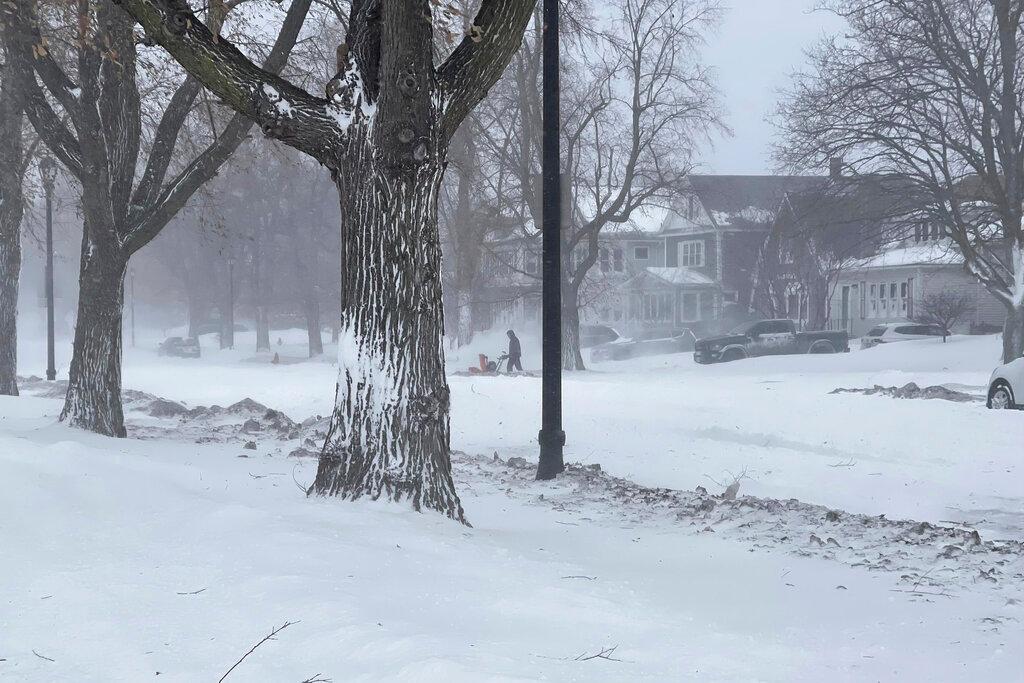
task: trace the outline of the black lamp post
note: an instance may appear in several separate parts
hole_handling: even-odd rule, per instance
[[[539,434],[540,455],[536,478],[542,480],[552,479],[564,470],[563,449],[566,436],[562,428],[562,404],[561,380],[562,362],[561,241],[562,199],[560,165],[559,41],[558,32],[559,0],[543,0],[543,61],[542,212],[543,254],[542,277],[542,308],[543,312],[542,341],[542,427]]]
[[[54,184],[57,170],[56,163],[48,156],[43,156],[39,163],[39,170],[45,194],[46,212],[46,255],[45,278],[45,290],[47,305],[47,367],[46,374],[47,380],[53,381],[56,377],[54,343],[54,284],[53,251],[52,207]]]

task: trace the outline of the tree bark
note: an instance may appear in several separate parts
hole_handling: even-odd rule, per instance
[[[579,290],[573,282],[563,284],[563,300],[562,357],[563,369],[569,371],[585,371],[586,367],[583,359],[580,340]]]
[[[1005,364],[1024,356],[1024,304],[1014,306],[1008,306],[1002,337],[1002,359]]]
[[[309,357],[312,358],[323,354],[323,345],[321,333],[321,320],[319,303],[314,296],[307,299],[304,306],[307,325],[308,345],[308,349]]]
[[[21,258],[20,235],[20,201],[17,202],[18,210],[8,206],[10,202],[6,192],[0,198],[0,395],[17,396],[17,311]]]
[[[86,224],[80,269],[80,290],[74,341],[74,352],[70,368],[68,389],[60,419],[70,425],[113,437],[126,437],[121,400],[121,366],[123,283],[128,260],[122,251],[111,245],[90,238],[90,227]]]
[[[340,162],[337,180],[341,204],[342,256],[341,330],[339,340],[339,378],[335,408],[311,493],[354,499],[364,496],[410,501],[415,509],[430,508],[464,522],[464,513],[453,484],[449,450],[449,390],[444,372],[441,256],[437,230],[437,197],[443,171],[442,154],[408,172],[393,172],[376,162],[370,142],[355,135],[349,156]]]
[[[18,396],[17,379],[17,312],[21,259],[20,231],[23,214],[23,172],[22,125],[23,117],[19,93],[12,78],[13,64],[8,60],[3,69],[0,90],[0,395]]]

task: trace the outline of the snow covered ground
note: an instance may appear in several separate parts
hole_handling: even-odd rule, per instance
[[[159,419],[131,411],[128,430],[147,439],[109,440],[55,425],[60,400],[27,395],[0,404],[0,679],[37,681],[216,680],[271,629],[294,622],[242,662],[226,681],[381,680],[710,680],[715,681],[1024,680],[1024,569],[1016,542],[1024,540],[1024,414],[988,412],[982,405],[828,393],[838,387],[948,384],[979,393],[999,355],[995,337],[955,338],[950,343],[912,342],[842,355],[765,358],[718,366],[695,366],[685,354],[606,364],[565,381],[567,457],[648,487],[719,493],[732,478],[745,472],[736,504],[697,494],[654,492],[579,468],[556,484],[537,484],[509,457],[535,459],[540,385],[535,378],[452,377],[453,425],[457,483],[473,529],[395,506],[306,499],[298,486],[312,480],[315,461],[285,457],[294,444],[263,432],[254,451],[241,448],[248,436],[211,429],[204,444],[182,428],[174,439],[150,429]],[[281,333],[280,365],[251,353],[251,338],[239,334],[236,351],[218,351],[206,338],[201,361],[157,358],[153,338],[126,352],[125,387],[194,405],[229,404],[249,397],[299,420],[330,411],[335,371],[328,361],[301,362],[302,334]],[[905,518],[963,529],[952,532],[884,526],[845,513]],[[450,360],[454,369],[502,346],[496,338]],[[22,374],[43,374],[39,349],[21,349]],[[771,500],[790,498],[825,506],[782,508]],[[525,339],[527,370],[540,359]],[[825,520],[825,509],[844,510],[838,522]]]

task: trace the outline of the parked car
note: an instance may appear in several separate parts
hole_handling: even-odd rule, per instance
[[[860,339],[860,345],[863,350],[880,344],[948,336],[949,332],[938,325],[930,324],[922,324],[907,322],[898,322],[880,324],[869,330],[865,336]]]
[[[1024,409],[1024,358],[1019,358],[995,369],[990,378],[987,402],[987,407],[991,409]]]
[[[689,329],[673,330],[667,337],[664,332],[643,334],[634,339],[620,339],[596,346],[591,352],[591,361],[622,360],[645,356],[687,352],[693,349],[694,337]]]
[[[619,333],[611,327],[600,325],[580,325],[580,344],[581,348],[588,348],[614,341],[620,338]]]
[[[188,358],[199,358],[201,353],[198,340],[194,338],[170,337],[162,342],[158,348],[158,354],[162,356],[168,356]]]
[[[741,324],[725,335],[697,340],[695,345],[694,360],[702,364],[731,361],[754,356],[797,354],[823,354],[849,351],[849,340],[846,332],[818,331],[797,332],[795,323],[791,320],[780,319],[754,321]]]

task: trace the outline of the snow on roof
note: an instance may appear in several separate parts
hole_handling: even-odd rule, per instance
[[[959,265],[964,263],[963,257],[951,243],[932,243],[934,244],[918,245],[888,250],[873,256],[851,262],[851,269],[871,269],[923,265]]]
[[[629,223],[632,228],[639,232],[651,234],[658,233],[661,229],[667,217],[669,210],[663,207],[655,206],[643,206],[633,211],[630,217]]]
[[[672,285],[715,285],[714,281],[706,276],[693,270],[683,267],[647,267],[646,272]]]

